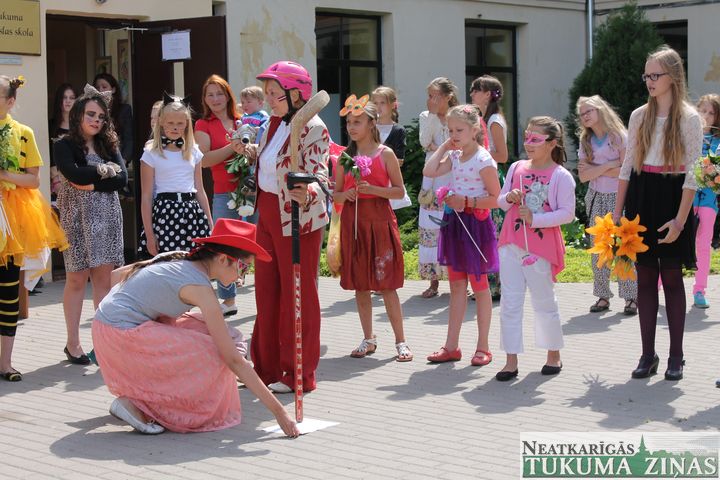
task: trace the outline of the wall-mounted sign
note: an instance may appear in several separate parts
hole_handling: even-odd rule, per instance
[[[161,42],[162,48],[162,61],[179,61],[191,59],[190,42],[190,30],[185,30],[183,31],[176,31],[162,34],[162,38]]]
[[[0,53],[5,53],[31,55],[41,55],[40,17],[40,3],[36,0],[1,0],[0,5]]]

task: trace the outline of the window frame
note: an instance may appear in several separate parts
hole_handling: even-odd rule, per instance
[[[517,27],[514,25],[496,24],[470,19],[465,19],[465,38],[467,38],[467,27],[500,30],[506,30],[510,32],[512,57],[510,66],[474,65],[466,64],[465,69],[465,77],[471,77],[474,79],[486,74],[491,75],[494,73],[507,73],[512,76],[513,108],[512,106],[513,124],[508,126],[511,135],[512,149],[509,153],[508,163],[514,158],[519,158],[518,111],[518,93],[517,52]],[[482,51],[482,56],[479,60],[485,61],[486,55]],[[466,92],[467,101],[469,102],[469,93]],[[469,92],[470,85],[466,85]]]

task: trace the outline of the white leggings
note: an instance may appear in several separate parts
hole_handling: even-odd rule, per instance
[[[564,345],[560,318],[557,301],[555,296],[550,263],[546,259],[538,258],[534,265],[522,266],[522,257],[527,253],[522,249],[510,243],[499,247],[500,278],[502,289],[500,316],[501,332],[501,349],[510,354],[524,353],[522,325],[526,286],[530,292],[531,300],[534,311],[535,330],[535,343],[538,348],[549,350],[560,350]]]

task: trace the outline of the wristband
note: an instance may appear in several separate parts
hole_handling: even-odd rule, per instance
[[[684,225],[680,223],[677,219],[678,218],[673,218],[672,221],[674,228],[679,231],[682,232],[684,228]]]

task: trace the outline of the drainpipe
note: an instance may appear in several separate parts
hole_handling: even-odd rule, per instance
[[[587,24],[586,29],[587,58],[588,60],[592,59],[593,53],[593,44],[594,22],[594,0],[586,0],[586,20]]]

